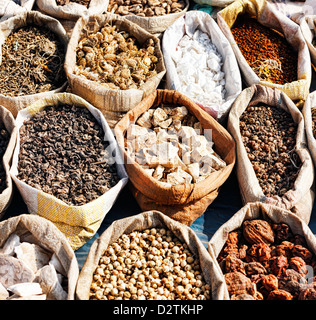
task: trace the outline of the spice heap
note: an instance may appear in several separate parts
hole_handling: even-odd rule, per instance
[[[227,165],[213,149],[213,142],[204,135],[204,131],[200,123],[193,114],[191,114],[185,106],[180,106],[162,103],[156,108],[152,108],[148,110],[141,116],[137,119],[136,124],[132,124],[128,129],[126,134],[125,145],[127,152],[132,159],[142,166],[147,174],[164,183],[171,185],[190,183],[195,183],[204,180],[211,173],[221,169]]]
[[[47,28],[43,26],[39,27],[30,25],[18,29],[12,32],[6,39],[2,47],[2,58],[0,72],[0,94],[11,96],[17,96],[33,94],[53,90],[61,87],[66,80],[66,76],[64,70],[64,66],[65,50],[63,45],[58,39],[57,35]]]
[[[30,119],[25,121],[20,130],[20,147],[18,167],[18,178],[33,187],[53,195],[59,199],[70,205],[83,205],[99,197],[116,184],[119,180],[115,165],[110,163],[110,155],[107,149],[109,142],[104,140],[104,133],[102,128],[86,108],[67,105],[59,105],[57,106],[50,106],[37,113]]]
[[[64,6],[62,5],[66,5],[70,3],[77,3],[82,5],[88,8],[91,0],[56,0],[57,5]]]
[[[264,194],[268,197],[277,195],[280,196],[284,195],[288,190],[292,189],[300,168],[301,162],[295,150],[296,142],[297,125],[293,120],[290,114],[283,109],[260,104],[256,106],[248,106],[240,118],[240,129],[243,143]]]
[[[0,193],[2,193],[4,189],[5,190],[7,186],[6,179],[6,173],[3,164],[3,157],[5,153],[10,139],[10,135],[8,131],[6,129],[4,125],[4,124],[1,123],[0,126]]]
[[[29,231],[21,235],[12,233],[0,250],[0,300],[66,300],[67,298],[67,279],[65,271],[56,255],[41,246],[39,243],[35,242],[35,238]],[[32,238],[34,241],[30,241]]]
[[[175,52],[172,56],[172,58],[175,63],[176,70],[179,78],[180,86],[177,90],[186,95],[194,101],[204,106],[213,107],[216,111],[225,102],[224,100],[226,92],[225,87],[225,75],[222,69],[223,60],[217,49],[207,34],[197,29],[192,37],[186,34],[184,36],[180,41]]]
[[[224,247],[219,255],[218,260],[224,275],[230,296],[232,300],[241,300],[245,299],[256,300],[316,300],[316,285],[313,278],[315,271],[315,255],[308,249],[306,241],[304,237],[298,234],[294,234],[286,223],[277,223],[260,219],[253,220],[245,220],[241,228],[229,233]]]
[[[184,0],[109,0],[109,5],[107,11],[113,13],[121,15],[135,15],[145,17],[159,16],[163,16],[169,14],[181,12],[185,8],[186,4]]]
[[[231,29],[231,31],[238,46],[241,52],[250,66],[261,80],[283,85],[297,80],[297,67],[298,55],[286,40],[285,38],[275,31],[260,24],[257,20],[240,15]]]
[[[149,39],[143,46],[140,46],[135,38],[125,31],[119,31],[115,25],[106,24],[97,32],[91,32],[85,31],[79,42],[76,53],[77,57],[77,64],[74,70],[75,74],[83,76],[90,80],[100,83],[110,89],[119,89],[123,90],[130,89],[136,89],[150,78],[157,74],[156,67],[158,59],[155,55],[155,44],[153,39]]]
[[[115,300],[119,299],[128,300],[173,300],[177,299],[186,300],[206,300],[210,299],[210,286],[205,282],[198,259],[191,253],[186,243],[182,243],[170,230],[163,228],[152,228],[142,231],[135,231],[129,234],[124,234],[115,242],[109,245],[101,258],[97,267],[93,275],[93,280],[90,289],[90,300]]]

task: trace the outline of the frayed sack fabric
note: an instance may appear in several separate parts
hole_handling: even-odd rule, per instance
[[[32,10],[35,0],[22,0],[17,2],[12,0],[4,0],[0,1],[0,15],[1,17],[0,22],[4,21],[13,16]]]
[[[208,250],[213,260],[216,260],[224,246],[229,233],[241,227],[245,220],[252,220],[256,219],[271,220],[275,223],[287,223],[294,234],[298,234],[304,237],[310,250],[316,255],[316,239],[314,234],[305,222],[298,218],[298,216],[287,210],[272,205],[256,202],[258,203],[250,203],[246,205],[237,212],[217,230],[210,240],[208,246]],[[229,296],[224,276],[224,275],[221,271],[221,295]]]
[[[96,232],[100,226],[105,216],[111,208],[116,200],[119,194],[128,181],[128,177],[125,170],[117,144],[112,132],[100,111],[95,108],[83,99],[70,93],[58,93],[39,100],[24,110],[20,111],[16,119],[16,125],[19,130],[25,120],[29,119],[35,114],[48,106],[62,104],[69,104],[82,107],[88,109],[102,127],[104,134],[104,140],[109,142],[113,158],[116,162],[117,173],[120,178],[119,182],[101,196],[94,200],[86,204],[79,206],[71,206],[51,195],[42,191],[32,187],[17,178],[18,172],[18,165],[20,146],[20,138],[18,133],[17,142],[13,157],[12,166],[10,172],[11,176],[18,188],[27,206],[29,213],[41,216],[53,222],[65,235],[73,249],[75,250],[85,244]]]
[[[218,190],[222,184],[226,181],[232,170],[235,162],[235,144],[233,139],[230,135],[213,117],[208,114],[192,101],[177,91],[167,90],[156,90],[133,109],[126,114],[114,129],[116,138],[124,156],[125,167],[129,177],[132,191],[139,205],[143,211],[152,210],[157,210],[162,212],[170,217],[187,225],[191,225],[199,216],[201,216],[218,195]],[[169,186],[147,174],[143,167],[130,157],[124,147],[124,138],[128,128],[145,112],[152,107],[156,107],[161,103],[169,103],[175,105],[185,106],[200,122],[204,129],[212,129],[212,140],[214,143],[214,150],[226,163],[226,167],[210,174],[205,180],[195,183],[189,183]]]
[[[186,4],[185,8],[180,12],[176,13],[172,13],[160,16],[144,17],[132,14],[128,15],[124,15],[125,18],[130,21],[137,24],[138,25],[144,29],[152,34],[158,35],[162,33],[176,20],[188,11],[189,7],[189,0],[184,0]]]
[[[29,11],[18,15],[11,18],[5,21],[0,24],[0,43],[1,49],[6,39],[10,34],[13,31],[21,27],[29,25],[44,26],[48,28],[54,32],[58,37],[61,42],[64,46],[66,51],[68,41],[68,37],[65,30],[61,24],[55,19],[37,12],[33,11]],[[16,117],[18,111],[24,108],[37,100],[53,93],[59,92],[65,90],[67,85],[66,81],[62,86],[54,90],[28,95],[15,96],[11,97],[0,94],[0,105],[5,107]],[[1,51],[0,53],[1,57],[2,55]]]
[[[73,30],[69,43],[65,61],[65,70],[67,75],[68,81],[73,93],[82,97],[102,112],[111,128],[121,119],[123,115],[134,107],[146,96],[157,88],[165,73],[165,69],[162,52],[161,52],[159,39],[132,22],[113,14],[106,14],[97,16],[83,17],[78,20]],[[126,31],[131,35],[135,37],[141,45],[149,39],[153,39],[155,43],[155,54],[158,58],[157,69],[157,74],[149,79],[137,89],[129,89],[125,90],[109,89],[101,84],[79,75],[75,75],[73,72],[76,65],[76,49],[83,31],[90,26],[95,27],[94,23],[101,27],[107,23],[116,25],[118,29]]]
[[[53,223],[39,216],[27,214],[21,214],[21,215],[10,218],[1,222],[0,225],[0,247],[1,249],[7,240],[13,233],[26,240],[33,240],[29,243],[34,243],[49,251],[56,256],[58,262],[62,267],[63,274],[67,279],[67,300],[75,300],[75,294],[76,286],[79,274],[79,269],[75,253],[64,236]]]
[[[312,111],[316,112],[315,111],[316,107],[316,90],[308,95],[303,108],[303,114],[305,122],[305,127],[308,146],[311,156],[313,160],[314,166],[316,166],[316,140],[313,133],[313,128]]]
[[[237,156],[236,165],[236,171],[243,203],[254,202],[260,201],[265,203],[269,203],[291,211],[298,215],[304,222],[308,223],[312,210],[314,198],[313,181],[314,183],[314,169],[312,159],[309,152],[305,135],[305,128],[304,119],[302,114],[291,100],[282,91],[259,85],[254,85],[242,91],[242,92],[235,101],[230,112],[228,120],[227,129],[235,139]],[[295,150],[300,159],[302,164],[292,190],[288,190],[281,198],[280,196],[266,197],[263,192],[250,161],[243,143],[240,131],[240,118],[247,107],[256,105],[260,103],[280,108],[290,113],[295,123],[297,123],[296,148]]]
[[[76,20],[82,16],[88,15],[92,15],[101,14],[105,12],[108,6],[109,0],[91,0],[88,7],[87,7],[82,4],[74,2],[69,2],[64,5],[58,5],[56,0],[36,0],[37,5],[42,12],[50,16],[57,18],[57,19]]]
[[[181,88],[181,83],[176,68],[175,63],[172,57],[176,52],[179,41],[186,35],[192,37],[195,32],[199,30],[207,34],[218,51],[222,58],[223,63],[222,70],[224,73],[226,95],[221,106],[216,103],[212,105],[203,105],[202,101],[193,100],[204,110],[216,119],[221,122],[225,119],[233,102],[240,93],[242,89],[242,84],[241,77],[237,61],[234,53],[229,43],[214,20],[209,14],[201,11],[188,11],[185,15],[174,22],[164,33],[162,41],[162,46],[166,69],[166,89],[181,91],[183,94],[187,94]],[[187,67],[189,68],[191,62],[186,54],[187,60]],[[208,94],[212,96],[211,90]]]
[[[3,168],[5,172],[6,178],[6,187],[0,194],[0,219],[2,218],[7,209],[11,202],[13,195],[13,183],[10,174],[10,167],[14,150],[16,144],[17,134],[17,130],[15,125],[15,121],[11,113],[4,107],[0,106],[0,121],[4,126],[10,135],[10,139],[3,157],[2,164],[3,162]]]
[[[186,243],[192,253],[200,262],[200,266],[206,283],[210,285],[211,289],[211,298],[214,300],[221,300],[223,297],[219,289],[219,284],[220,271],[218,263],[211,258],[206,249],[200,240],[196,235],[192,229],[176,221],[157,211],[147,211],[136,215],[115,221],[103,232],[99,238],[95,240],[90,249],[88,255],[79,275],[76,292],[76,298],[80,300],[89,300],[90,287],[93,279],[93,274],[98,265],[99,260],[106,250],[109,245],[117,241],[123,234],[127,234],[137,230],[140,231],[150,228],[165,228],[171,230],[176,237],[182,242]]]
[[[217,22],[222,31],[230,43],[235,53],[243,78],[248,86],[255,84],[261,84],[269,87],[278,89],[286,93],[293,101],[298,102],[305,100],[309,92],[309,88],[311,83],[311,64],[309,51],[299,26],[290,19],[272,7],[271,4],[264,0],[237,0],[230,5],[218,12],[217,17]],[[266,27],[274,29],[283,34],[288,42],[298,53],[297,80],[283,85],[261,80],[249,65],[240,50],[230,30],[237,18],[240,14],[248,14],[256,19],[260,23]]]

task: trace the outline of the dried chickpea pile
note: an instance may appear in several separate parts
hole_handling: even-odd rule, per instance
[[[110,245],[100,259],[99,263],[93,275],[93,280],[90,289],[90,300],[172,300],[176,299],[187,300],[203,300],[210,299],[210,287],[205,281],[203,277],[199,262],[193,255],[186,244],[181,242],[171,231],[164,228],[152,228],[142,231],[135,231],[129,234],[124,234],[115,242]]]
[[[149,39],[145,44],[141,46],[134,37],[127,32],[118,30],[115,25],[106,24],[102,27],[97,32],[85,30],[82,35],[76,50],[77,64],[74,70],[74,74],[83,76],[90,80],[97,82],[110,89],[119,89],[123,90],[130,89],[136,89],[149,79],[157,74],[156,67],[158,59],[155,53],[155,44],[153,39]]]
[[[284,37],[275,31],[262,25],[256,20],[248,17],[244,15],[240,15],[231,29],[231,31],[240,50],[250,66],[261,80],[283,85],[297,80],[297,67],[298,55]]]
[[[300,168],[301,162],[295,150],[296,142],[297,125],[293,120],[290,114],[281,108],[261,104],[254,106],[248,106],[240,118],[240,129],[243,143],[264,194],[268,197],[276,195],[281,196],[285,194],[288,190],[292,189]]]
[[[108,12],[109,12],[125,16],[126,15],[135,15],[145,17],[159,16],[163,16],[169,14],[181,12],[186,6],[185,1],[181,0],[180,1],[176,0],[109,0]]]
[[[294,234],[286,223],[277,223],[261,219],[245,220],[241,228],[229,233],[226,243],[219,256],[218,260],[223,272],[230,296],[232,300],[316,300],[316,283],[313,277],[316,271],[315,256],[308,248],[304,237],[298,234]]]

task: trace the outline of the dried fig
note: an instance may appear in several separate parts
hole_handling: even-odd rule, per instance
[[[269,268],[271,273],[277,276],[279,276],[287,269],[288,265],[288,261],[286,257],[284,256],[273,256],[269,261]]]
[[[228,291],[230,295],[230,296],[244,294],[249,294],[253,296],[256,292],[255,285],[251,282],[252,281],[243,274],[239,272],[229,272],[231,273],[227,273],[224,275],[227,286]]]
[[[278,279],[275,275],[271,274],[268,275],[264,276],[262,280],[262,284],[264,288],[268,291],[278,290]]]
[[[316,300],[316,289],[312,288],[307,288],[302,290],[301,290],[298,296],[298,300]]]
[[[270,292],[267,298],[267,300],[292,300],[293,298],[293,297],[290,293],[286,291],[281,289],[277,289]]]
[[[263,243],[270,244],[274,242],[274,234],[272,229],[270,225],[267,221],[259,219],[254,219],[256,220],[248,220],[244,221],[243,226],[243,235],[246,240],[247,241],[251,244],[259,243]]]

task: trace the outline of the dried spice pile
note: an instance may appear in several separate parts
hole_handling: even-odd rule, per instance
[[[3,164],[3,157],[10,139],[10,135],[8,131],[7,131],[5,127],[1,122],[0,127],[0,194],[7,187],[6,180],[6,173]]]
[[[53,195],[69,205],[83,205],[99,197],[119,181],[115,165],[108,162],[110,156],[107,150],[108,142],[104,140],[104,134],[103,130],[96,120],[87,109],[70,105],[48,106],[42,111],[37,113],[30,119],[26,121],[20,129],[20,149],[18,167],[18,178],[33,187]]]
[[[186,4],[184,0],[110,0],[109,5],[107,11],[113,13],[121,15],[135,15],[145,17],[159,16],[163,16],[169,14],[181,12],[185,8]]]
[[[238,46],[241,52],[250,66],[261,80],[283,85],[297,80],[297,67],[298,55],[286,40],[285,38],[275,31],[258,23],[258,21],[252,18],[251,19],[244,15],[240,15],[231,29],[231,31]]]
[[[74,74],[83,76],[90,80],[97,82],[110,89],[119,89],[123,90],[130,89],[136,89],[150,78],[157,74],[156,67],[158,60],[155,54],[155,43],[151,38],[142,46],[139,45],[136,39],[127,32],[118,30],[115,25],[106,24],[100,30],[96,32],[84,30],[76,51],[77,59],[77,64],[74,70]]]
[[[66,76],[64,70],[64,66],[65,50],[63,45],[58,39],[57,35],[47,28],[43,26],[39,27],[30,25],[18,29],[12,32],[6,39],[2,47],[2,58],[0,72],[0,94],[11,96],[17,96],[33,94],[53,90],[61,87],[66,80]]]
[[[224,274],[229,293],[232,300],[316,300],[316,284],[313,276],[315,273],[316,261],[315,256],[308,248],[305,238],[298,234],[294,234],[286,223],[277,223],[261,219],[244,221],[242,226],[229,234],[224,247],[218,257],[218,261]]]
[[[88,8],[91,0],[56,0],[57,5],[64,6],[62,5],[66,5],[70,3],[77,3],[82,5]]]
[[[290,114],[280,108],[260,104],[256,106],[248,106],[240,118],[240,129],[243,142],[247,153],[264,194],[268,197],[277,195],[280,196],[284,195],[288,190],[292,189],[300,168],[301,162],[295,150],[296,142],[297,125],[293,120]]]
[[[110,245],[108,247],[100,259],[99,264],[94,272],[90,290],[90,300],[173,300],[177,299],[184,300],[210,300],[210,286],[205,282],[200,265],[199,261],[190,251],[186,243],[182,243],[170,230],[163,228],[151,228],[141,231],[135,231],[128,234],[124,234],[116,241]]]

